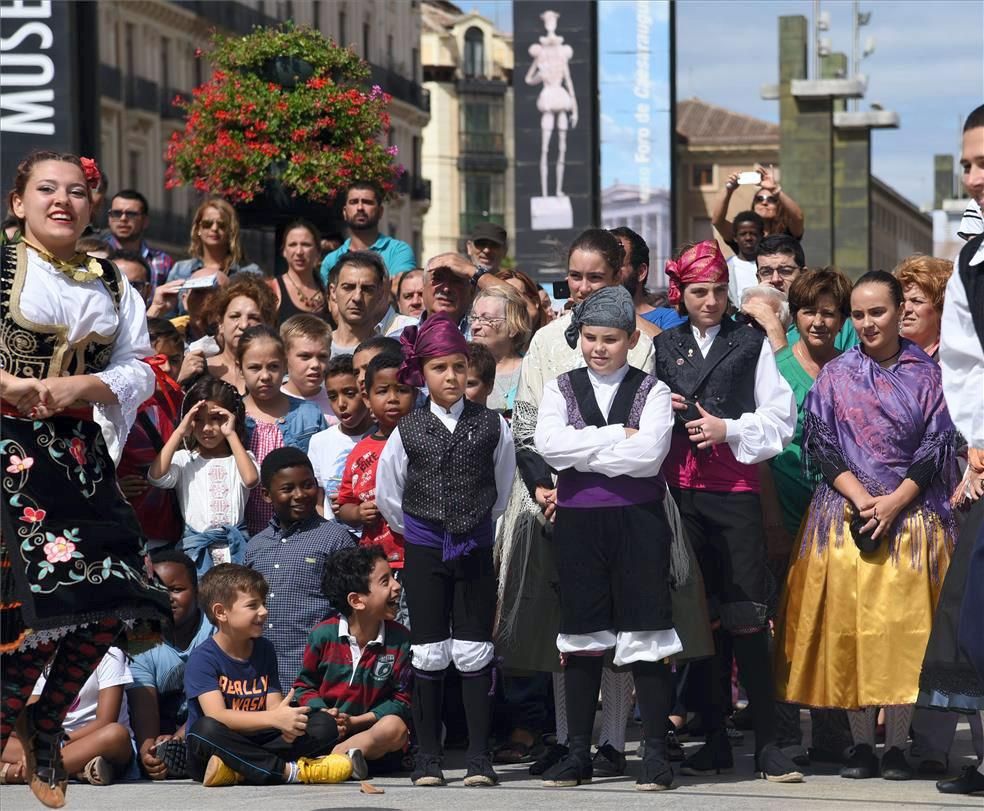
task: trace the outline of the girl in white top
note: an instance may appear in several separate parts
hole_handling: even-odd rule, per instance
[[[241,398],[233,386],[217,378],[204,376],[187,392],[182,409],[184,417],[151,466],[148,477],[151,484],[163,488],[175,488],[185,521],[183,549],[195,562],[200,575],[217,563],[242,561],[246,539],[240,527],[244,520],[249,491],[257,484],[259,477],[256,460],[245,446],[245,413]]]

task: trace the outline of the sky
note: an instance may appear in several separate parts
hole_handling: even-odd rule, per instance
[[[863,42],[869,35],[875,38],[875,53],[862,61],[861,72],[868,76],[868,93],[860,103],[862,111],[874,102],[899,114],[901,122],[898,130],[875,130],[872,135],[872,172],[921,208],[932,205],[934,154],[958,154],[963,117],[984,100],[984,4],[978,0],[869,0],[860,3],[861,12],[872,12],[869,24],[861,29]],[[778,102],[760,99],[761,86],[778,81],[778,18],[787,14],[812,18],[813,0],[679,0],[677,7],[677,99],[695,98],[768,121],[778,122]],[[829,37],[833,51],[852,52],[851,0],[823,0],[821,9],[830,13],[831,29],[820,36]],[[463,11],[477,10],[506,32],[512,29],[512,0],[458,0]],[[605,59],[600,66],[604,77]],[[602,6],[614,0],[601,0]]]

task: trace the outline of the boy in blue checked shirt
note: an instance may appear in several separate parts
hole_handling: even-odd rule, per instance
[[[342,738],[335,746],[334,753],[348,755],[353,763],[353,779],[363,779],[367,773],[360,768],[364,761],[355,753],[360,751],[366,760],[377,763],[376,772],[391,771],[389,754],[395,761],[407,746],[410,697],[406,684],[411,670],[409,632],[394,620],[400,601],[401,586],[395,578],[382,546],[372,545],[343,550],[336,554],[325,567],[324,594],[339,612],[313,628],[309,636],[301,671],[294,685],[297,702],[314,710],[326,710],[336,718]]]
[[[325,564],[336,552],[356,544],[352,537],[338,522],[325,520],[315,512],[320,490],[309,458],[297,448],[283,447],[270,452],[263,461],[260,474],[263,498],[274,507],[274,515],[268,526],[248,542],[244,561],[245,565],[261,573],[269,585],[265,634],[274,644],[280,672],[285,683],[291,684],[300,669],[306,637],[311,628],[330,614],[332,607],[322,592],[321,585]]]

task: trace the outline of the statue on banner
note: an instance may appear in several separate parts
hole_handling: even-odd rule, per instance
[[[537,100],[537,108],[541,115],[541,149],[540,162],[541,196],[531,198],[531,226],[532,230],[568,229],[573,227],[573,214],[570,201],[563,191],[568,129],[576,127],[578,120],[578,106],[569,66],[574,51],[556,32],[559,13],[549,9],[540,15],[547,33],[530,46],[529,51],[533,61],[525,77],[527,85],[542,84]],[[548,188],[550,147],[555,129],[557,133],[557,157],[555,166],[556,190],[553,196],[549,195]]]

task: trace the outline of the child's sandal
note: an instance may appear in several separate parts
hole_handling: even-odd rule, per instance
[[[85,766],[81,774],[81,779],[93,786],[106,786],[111,784],[114,778],[114,774],[112,766],[107,759],[101,756],[98,756],[91,759]]]
[[[15,784],[22,785],[26,782],[24,772],[24,768],[22,763],[15,763],[5,762],[0,765],[0,785],[11,785]]]

